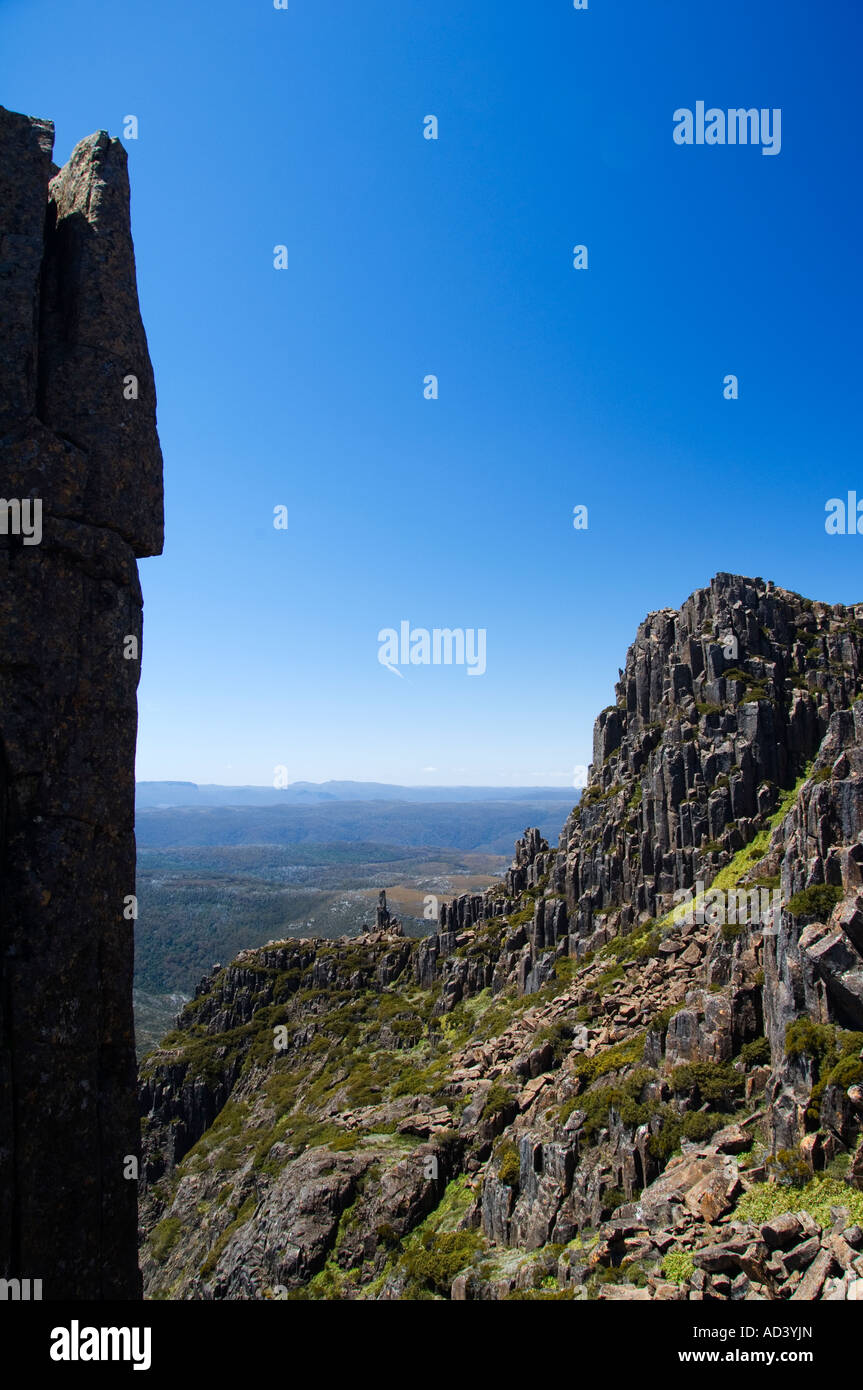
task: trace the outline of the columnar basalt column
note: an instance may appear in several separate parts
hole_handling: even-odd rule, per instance
[[[161,553],[163,531],[162,462],[156,427],[153,375],[138,306],[125,150],[102,131],[80,142],[62,170],[52,164],[53,126],[0,108],[0,1277],[42,1280],[43,1299],[139,1298],[134,1160],[139,1151],[132,1007],[133,928],[131,896],[135,893],[134,770],[143,609],[135,557]]]

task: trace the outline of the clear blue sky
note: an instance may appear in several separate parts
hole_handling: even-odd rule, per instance
[[[583,13],[566,0],[292,0],[286,13],[267,0],[4,1],[0,5],[3,104],[56,121],[58,163],[84,135],[137,114],[140,139],[128,142],[139,287],[155,370],[166,472],[167,536],[164,557],[142,561],[145,634],[138,777],[265,784],[283,764],[291,780],[339,777],[421,783],[566,783],[590,755],[592,726],[645,612],[680,602],[719,570],[759,575],[826,601],[863,601],[863,537],[824,534],[825,500],[863,487],[860,441],[860,61],[863,9],[855,0],[730,0],[719,6],[684,0],[591,0]],[[400,680],[377,663],[378,631],[407,619],[415,626],[486,628],[488,672],[418,666]],[[675,145],[672,112],[702,99],[710,106],[782,108],[782,150]],[[740,400],[722,399],[726,373],[740,377]],[[572,269],[574,244],[588,244],[589,270]],[[589,505],[589,531],[573,530],[572,510]],[[273,269],[273,246],[289,246],[289,270]],[[425,115],[439,117],[439,141],[422,138]],[[423,378],[438,375],[440,399],[424,400]],[[271,526],[276,505],[289,507],[288,531]]]

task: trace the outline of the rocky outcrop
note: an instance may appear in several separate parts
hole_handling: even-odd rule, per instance
[[[536,830],[526,832],[500,888],[462,897],[442,906],[439,935],[428,942],[427,951],[443,961],[453,952],[453,934],[496,916],[512,916],[527,894],[535,908],[530,921],[524,923],[523,956],[509,963],[507,978],[520,968],[522,988],[536,989],[544,980],[535,971],[545,950],[565,939],[570,952],[584,956],[618,935],[664,915],[675,903],[675,894],[711,880],[768,823],[783,795],[820,750],[841,738],[853,702],[863,691],[863,607],[819,604],[763,580],[720,574],[677,609],[650,614],[641,625],[616,688],[616,704],[601,712],[594,730],[594,757],[587,788],[563,829],[558,847],[552,851]],[[846,846],[854,843],[855,804],[835,808],[836,822],[824,831]],[[465,993],[465,969],[448,963],[451,1000]]]
[[[42,1279],[45,1299],[138,1297],[134,1160],[138,1153],[131,990],[135,877],[134,768],[143,611],[135,557],[159,553],[162,543],[162,465],[156,429],[153,376],[138,308],[125,151],[103,132],[81,141],[62,170],[52,164],[53,126],[0,108],[0,484],[0,635],[0,1270],[3,1276]]]
[[[403,935],[403,929],[398,919],[393,917],[388,908],[385,890],[380,889],[375,919],[375,930],[379,932],[385,932],[396,935]]]
[[[148,1058],[142,1087],[150,1182],[144,1210],[146,1286],[157,1296],[495,1299],[512,1296],[719,1300],[857,1298],[861,1268],[853,1221],[862,1220],[863,1034],[858,1030],[863,922],[860,837],[863,778],[863,610],[821,605],[756,580],[721,575],[676,611],[650,615],[628,655],[615,706],[599,715],[589,786],[554,848],[529,827],[499,885],[442,905],[438,930],[419,943],[381,930],[338,943],[292,942],[248,953],[206,982],[161,1051]],[[797,1201],[818,1207],[777,1255],[759,1211],[766,1205],[779,1223]],[[176,1136],[201,1136],[178,1164]],[[281,1026],[285,1051],[272,1051]]]
[[[774,935],[767,939],[765,953],[765,1020],[774,1066],[770,1095],[774,1148],[787,1149],[806,1141],[808,1107],[815,1079],[811,1054],[786,1056],[787,1029],[797,1018],[808,1018],[823,1028],[832,1025],[863,1033],[863,750],[863,702],[857,701],[851,709],[834,713],[809,779],[791,810],[774,832],[765,865],[779,869],[783,902],[798,910],[783,913]],[[822,1163],[844,1146],[858,1107],[843,1101],[816,1143]],[[825,1102],[837,1100],[828,1093]]]
[[[553,882],[565,896],[583,949],[590,949],[617,930],[662,914],[672,906],[674,892],[711,879],[728,856],[749,842],[777,806],[781,789],[789,787],[818,750],[835,711],[847,709],[863,689],[863,609],[816,603],[764,582],[719,573],[708,589],[697,591],[679,609],[651,614],[640,627],[616,690],[617,703],[599,715],[594,734],[594,762],[587,790],[563,831]]]

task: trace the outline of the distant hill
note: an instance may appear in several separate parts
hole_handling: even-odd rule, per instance
[[[387,888],[408,934],[429,932],[423,911],[425,894],[446,895],[485,888],[511,859],[513,842],[532,824],[555,842],[579,794],[566,789],[484,788],[411,788],[372,783],[294,784],[288,788],[200,786],[188,781],[138,783],[136,824],[140,913],[136,933],[135,1004],[138,1047],[142,1054],[171,1028],[177,1009],[215,959],[229,960],[241,949],[296,933],[327,937],[356,932],[374,917],[377,890]]]
[[[265,786],[230,786],[179,781],[143,781],[136,785],[136,803],[139,808],[309,805],[336,801],[438,803],[517,802],[550,802],[564,804],[569,808],[578,800],[578,793],[567,787],[528,787],[424,786],[416,787],[370,782],[332,781],[321,783],[295,782],[282,789]]]
[[[246,805],[175,805],[151,807],[139,803],[136,818],[136,834],[139,847],[271,845],[335,842],[376,842],[396,846],[437,847],[509,855],[514,842],[531,824],[555,842],[578,794],[569,793],[564,799],[558,791],[554,799],[478,800],[433,803],[398,800],[326,800],[316,804]]]

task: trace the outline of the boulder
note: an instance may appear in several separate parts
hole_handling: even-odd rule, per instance
[[[808,1269],[801,1282],[791,1297],[791,1301],[813,1301],[819,1297],[826,1279],[836,1270],[835,1257],[830,1249],[822,1249]]]
[[[822,1247],[820,1240],[816,1237],[812,1237],[784,1252],[782,1259],[783,1267],[787,1273],[808,1268],[820,1253]]]
[[[863,1028],[863,958],[842,930],[837,929],[826,932],[803,947],[806,956],[823,980],[843,1012],[849,1019],[855,1028]]]
[[[803,1227],[799,1218],[795,1213],[789,1212],[780,1215],[763,1224],[760,1229],[762,1238],[769,1249],[785,1249],[799,1241],[803,1233]]]
[[[668,1165],[664,1173],[642,1192],[638,1205],[645,1220],[666,1217],[670,1206],[681,1203],[691,1213],[711,1222],[728,1210],[740,1189],[739,1169],[735,1159],[729,1155],[696,1151]]]

